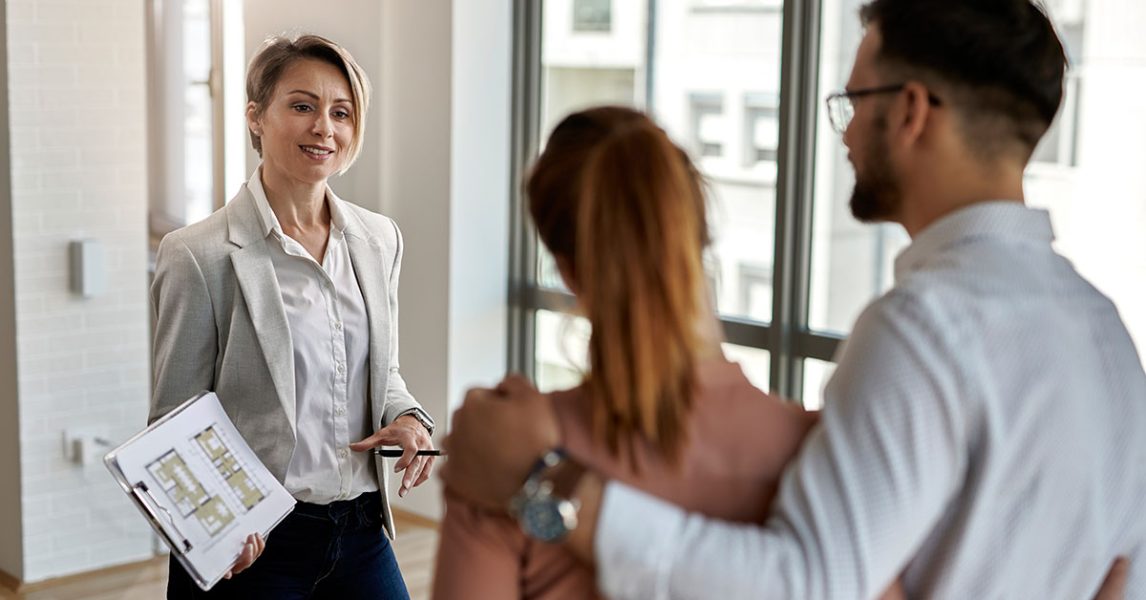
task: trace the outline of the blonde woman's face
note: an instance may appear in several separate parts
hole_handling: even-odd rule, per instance
[[[248,105],[248,124],[261,139],[264,174],[312,184],[323,182],[342,168],[355,134],[352,96],[349,82],[337,67],[322,61],[305,59],[294,62],[286,68],[261,115],[255,116],[256,106]]]

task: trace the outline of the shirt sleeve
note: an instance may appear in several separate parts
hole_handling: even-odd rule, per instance
[[[885,590],[934,529],[957,490],[967,462],[966,384],[957,374],[949,343],[931,329],[918,302],[892,293],[861,315],[826,389],[821,424],[810,433],[800,453],[787,468],[770,517],[764,526],[731,524],[689,513],[618,483],[607,484],[596,535],[598,582],[606,596],[617,598],[869,598]]]

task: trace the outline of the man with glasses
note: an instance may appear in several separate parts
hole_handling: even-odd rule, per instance
[[[554,526],[570,530],[566,543],[597,566],[601,591],[614,598],[861,598],[875,596],[898,576],[909,596],[948,598],[1086,598],[1097,592],[1115,558],[1146,559],[1146,372],[1115,307],[1053,250],[1049,215],[1023,205],[1023,170],[1060,106],[1065,62],[1063,49],[1045,13],[1027,0],[874,0],[860,10],[866,29],[846,91],[828,97],[830,121],[842,135],[857,177],[849,208],[863,222],[899,222],[913,241],[895,260],[896,287],[872,303],[858,319],[826,389],[821,422],[785,475],[765,526],[734,525],[694,515],[591,472],[564,484],[580,513],[570,520],[568,504]],[[509,379],[498,392],[472,391],[455,418],[445,482],[451,491],[490,507],[504,507],[536,457],[561,442],[547,401],[520,380]],[[1124,583],[1128,598],[1146,598],[1146,571],[1133,567]]]

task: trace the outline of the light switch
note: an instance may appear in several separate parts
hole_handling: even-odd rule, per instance
[[[86,298],[90,298],[101,294],[106,290],[107,278],[104,245],[96,240],[88,239],[84,240],[72,240],[70,245],[71,290],[75,293]]]

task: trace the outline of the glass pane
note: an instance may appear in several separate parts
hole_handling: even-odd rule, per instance
[[[587,366],[586,350],[591,328],[583,317],[545,310],[537,310],[535,314],[535,383],[542,392],[570,388],[578,385]],[[766,350],[725,343],[722,348],[727,359],[740,364],[750,382],[761,389],[768,390],[770,367],[770,353]]]
[[[1028,205],[1049,209],[1055,230],[1057,250],[1072,261],[1083,276],[1114,301],[1145,362],[1146,340],[1146,169],[1146,136],[1127,133],[1146,132],[1146,104],[1140,100],[1146,95],[1146,36],[1124,24],[1146,20],[1146,2],[1124,3],[1111,0],[1059,0],[1048,3],[1051,16],[1065,44],[1070,64],[1062,107],[1050,131],[1044,138],[1023,178]]]
[[[707,261],[720,313],[764,321],[771,319],[771,295],[782,4],[776,0],[656,0],[653,27],[649,27],[648,0],[625,2],[583,2],[572,0],[545,0],[543,7],[541,136],[547,134],[567,113],[601,103],[651,107],[655,117],[676,142],[690,152],[709,182],[710,218],[714,242]],[[577,26],[581,8],[590,5],[609,5],[609,30],[588,32]],[[560,285],[551,260],[544,258],[538,264],[538,280],[543,285]],[[647,64],[651,47],[652,65]]]
[[[1115,302],[1139,349],[1146,343],[1146,204],[1146,136],[1125,134],[1130,131],[1146,131],[1146,104],[1126,100],[1146,96],[1146,38],[1121,24],[1146,17],[1146,2],[1129,5],[1112,0],[1057,0],[1046,4],[1070,58],[1063,104],[1054,123],[1037,150],[1023,180],[1028,204],[1049,209],[1056,232],[1056,249],[1072,261],[1079,271]],[[863,305],[892,285],[892,263],[895,255],[909,241],[899,226],[866,226],[854,221],[846,207],[854,179],[842,141],[828,124],[826,111],[820,111],[818,134],[810,306],[810,321],[813,328],[847,331]],[[825,94],[845,84],[861,34],[857,13],[861,0],[825,0],[821,36],[821,91]]]
[[[767,350],[724,343],[722,347],[725,357],[730,361],[739,363],[749,381],[759,389],[769,391],[770,365],[770,354]]]
[[[847,332],[863,307],[876,296],[890,288],[893,282],[891,265],[894,257],[910,241],[899,225],[863,225],[853,218],[847,205],[854,182],[854,175],[842,139],[830,126],[826,109],[818,113],[809,306],[809,323],[812,329]],[[859,7],[867,0],[824,0],[821,24],[820,96],[843,88],[849,76],[862,33],[858,15]]]
[[[535,314],[535,383],[542,392],[572,388],[578,385],[587,366],[586,352],[590,329],[588,322],[580,317],[544,310],[537,310]]]
[[[607,32],[611,30],[612,17],[612,0],[574,0],[573,7],[573,26],[575,32]]]
[[[208,82],[211,74],[211,37],[209,0],[184,0],[183,41],[182,57],[185,77],[184,148],[184,187],[187,224],[195,222],[209,215],[214,210],[213,188],[212,97]]]
[[[802,405],[809,410],[821,410],[823,402],[823,388],[834,372],[836,367],[835,363],[808,358],[803,360],[804,377]]]

